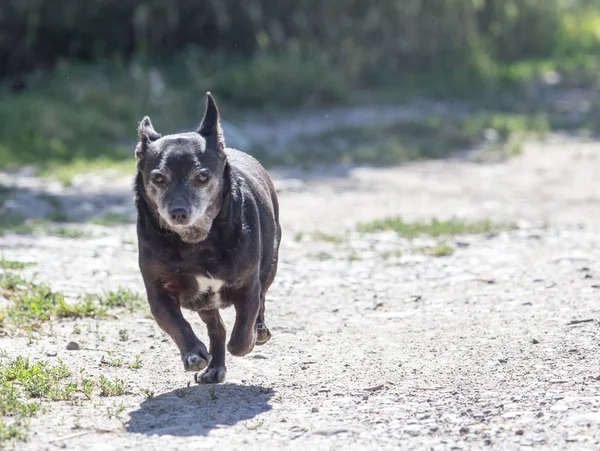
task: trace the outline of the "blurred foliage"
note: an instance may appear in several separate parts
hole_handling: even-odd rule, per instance
[[[391,79],[410,72],[464,71],[482,76],[493,69],[493,62],[511,62],[531,58],[547,58],[561,53],[565,55],[598,48],[599,9],[593,0],[383,0],[376,2],[369,0],[180,0],[88,0],[3,0],[0,12],[0,77],[52,66],[62,60],[93,61],[118,57],[125,60],[141,55],[149,59],[165,59],[189,49],[199,53],[199,61],[216,54],[235,59],[284,53],[292,55],[290,69],[300,70],[298,77],[312,77],[310,68],[303,69],[299,61],[334,67],[346,77],[370,83]],[[278,71],[267,61],[249,76],[259,77]],[[236,84],[236,76],[228,76],[225,81]]]
[[[588,65],[588,73],[599,73],[593,62],[600,49],[600,10],[595,0],[278,0],[87,0],[1,0],[0,5],[0,164],[57,161],[85,161],[99,157],[110,160],[130,158],[137,122],[147,113],[161,132],[176,132],[193,126],[202,114],[203,92],[214,90],[220,105],[257,108],[280,108],[351,102],[363,91],[396,99],[423,92],[431,96],[444,95],[476,96],[483,92],[498,92],[544,71]],[[470,132],[450,133],[441,125],[422,123],[424,137],[434,132],[455,144],[472,142]],[[445,154],[433,141],[425,154],[434,156]],[[381,129],[392,139],[396,132]],[[410,132],[408,143],[419,141]],[[367,155],[358,161],[373,159]]]

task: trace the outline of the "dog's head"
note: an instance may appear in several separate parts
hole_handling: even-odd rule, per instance
[[[183,241],[192,243],[202,241],[208,236],[214,219],[220,211],[223,185],[223,175],[226,163],[225,146],[217,106],[211,94],[207,92],[206,111],[197,132],[163,136],[155,131],[148,116],[141,121],[138,129],[139,141],[135,152],[138,170],[146,196],[159,215],[162,226],[177,233]]]

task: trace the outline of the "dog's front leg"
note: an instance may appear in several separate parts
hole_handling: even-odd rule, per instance
[[[227,348],[230,353],[235,356],[243,356],[251,352],[255,344],[257,335],[256,330],[256,322],[260,307],[260,287],[257,281],[251,288],[241,293],[235,301],[234,305],[236,312],[235,322]]]
[[[183,361],[185,371],[200,371],[207,367],[211,360],[211,356],[208,352],[205,345],[197,338],[190,325],[184,318],[181,311],[179,303],[172,295],[153,287],[147,288],[148,299],[151,311],[157,323],[174,341],[178,347]]]
[[[198,313],[202,320],[206,324],[210,343],[210,353],[212,356],[212,360],[206,371],[199,378],[198,382],[207,383],[219,383],[224,381],[226,374],[225,355],[226,330],[219,312],[216,308],[212,310],[202,310]]]

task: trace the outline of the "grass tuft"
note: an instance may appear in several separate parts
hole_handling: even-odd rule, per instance
[[[361,233],[374,233],[384,231],[394,231],[403,236],[410,238],[422,235],[426,235],[436,237],[446,235],[473,234],[478,234],[506,230],[512,230],[515,226],[501,224],[497,224],[488,219],[474,222],[467,222],[463,220],[455,218],[447,220],[441,220],[434,218],[430,221],[405,222],[400,216],[396,216],[357,224],[357,230]]]

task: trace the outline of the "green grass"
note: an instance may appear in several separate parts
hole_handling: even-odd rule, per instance
[[[74,302],[68,302],[62,293],[53,291],[47,284],[38,283],[28,280],[13,272],[6,270],[0,273],[0,292],[11,304],[2,314],[2,322],[20,325],[34,324],[54,318],[68,318],[101,317],[107,316],[109,309],[125,309],[132,311],[140,308],[143,304],[141,296],[129,290],[121,288],[115,291],[110,291],[102,296],[87,294],[82,295]]]
[[[28,219],[15,215],[8,215],[0,220],[0,235],[9,232],[15,233],[21,235],[27,235],[37,233],[51,236],[55,236],[72,239],[88,238],[93,235],[90,231],[58,223],[50,222],[44,219]],[[52,219],[59,219],[63,221],[66,219],[64,215],[55,213]]]
[[[434,247],[430,248],[424,249],[424,253],[437,257],[442,257],[451,255],[455,252],[455,248],[451,246],[444,241],[435,245]]]
[[[131,362],[129,362],[128,367],[131,369],[140,369],[143,365],[142,360],[140,355],[136,355],[135,358],[135,360]]]
[[[46,233],[49,235],[58,236],[65,238],[75,239],[84,238],[88,238],[92,236],[91,232],[87,230],[84,230],[71,227],[59,226],[53,226],[46,229]]]
[[[337,244],[344,242],[345,238],[343,236],[330,234],[320,231],[315,231],[311,234],[313,239],[318,241],[322,241],[334,243],[339,243]]]
[[[121,177],[132,176],[135,172],[135,160],[132,153],[131,158],[122,160],[116,160],[103,157],[91,159],[84,159],[80,158],[72,161],[60,162],[47,162],[38,169],[38,176],[56,178],[63,183],[63,185],[68,186],[72,185],[74,177],[89,173],[104,174],[111,177]]]
[[[348,257],[348,260],[351,261],[361,261],[362,259],[361,255],[355,250],[352,250]]]
[[[426,235],[436,237],[444,235],[477,234],[514,229],[513,225],[497,224],[489,220],[484,220],[473,222],[468,222],[460,219],[454,218],[447,220],[439,220],[435,217],[430,221],[405,222],[401,217],[397,216],[361,223],[357,225],[357,230],[362,233],[373,233],[383,231],[394,231],[403,236],[411,238],[421,235]]]
[[[117,290],[107,292],[99,299],[102,305],[109,309],[122,308],[132,311],[138,310],[145,305],[143,297],[138,293],[126,288],[119,287]]]
[[[383,260],[387,260],[394,257],[401,257],[404,253],[400,250],[391,251],[393,250],[386,250],[388,251],[384,251],[379,254],[380,256]]]
[[[53,365],[45,361],[31,361],[29,357],[19,356],[8,362],[0,362],[0,447],[8,441],[17,439],[22,440],[26,438],[30,418],[36,416],[43,408],[40,400],[47,400],[56,401],[73,399],[79,389],[78,384],[72,380],[68,380],[71,375],[65,364],[59,358],[57,364]]]
[[[317,260],[321,261],[325,261],[330,260],[334,258],[333,255],[327,252],[321,251],[311,256]]]
[[[90,222],[97,225],[110,226],[131,223],[132,221],[129,215],[121,213],[107,213],[106,215],[92,219]]]
[[[115,396],[119,396],[125,394],[127,391],[127,383],[123,380],[116,377],[112,380],[107,378],[101,374],[99,379],[100,395],[104,397]]]
[[[115,367],[122,367],[124,364],[124,359],[121,357],[115,357],[110,352],[107,356],[102,356],[101,360],[101,364],[108,366]]]
[[[342,163],[385,165],[398,164],[416,160],[444,158],[458,151],[468,150],[477,148],[510,156],[520,152],[520,144],[523,138],[531,136],[544,136],[551,128],[550,120],[545,114],[519,114],[483,111],[460,117],[435,116],[380,125],[359,126],[340,128],[315,136],[299,139],[289,151],[281,154],[273,155],[260,149],[254,149],[255,156],[268,166],[287,165],[299,166],[309,169],[315,166]]]
[[[95,385],[99,387],[99,396],[118,396],[126,393],[127,383],[119,379],[110,380],[101,375],[98,381],[86,377],[84,370],[80,369],[80,375],[78,379],[59,358],[54,365],[44,360],[33,360],[29,357],[18,356],[10,359],[5,356],[0,361],[0,448],[17,440],[25,440],[27,437],[30,419],[43,412],[48,401],[78,401],[91,399]]]
[[[25,268],[26,267],[30,266],[35,265],[35,263],[29,262],[24,262],[7,260],[5,257],[0,255],[0,269],[20,270]]]
[[[0,167],[24,164],[37,164],[41,175],[54,177],[69,186],[76,175],[99,171],[118,176],[133,174],[135,162],[133,156],[137,124],[145,114],[149,114],[160,133],[170,133],[194,128],[202,116],[205,90],[210,88],[217,97],[225,118],[235,122],[249,105],[254,110],[279,110],[300,105],[386,102],[397,104],[411,98],[417,92],[427,93],[427,97],[454,90],[448,84],[448,73],[407,75],[388,83],[383,79],[367,91],[360,87],[352,87],[352,80],[331,69],[327,61],[313,60],[307,61],[287,53],[276,55],[265,55],[245,61],[217,61],[211,69],[204,58],[182,58],[151,69],[133,63],[128,65],[114,61],[89,65],[65,63],[44,74],[33,74],[28,77],[28,90],[13,93],[0,83]],[[490,86],[508,87],[518,101],[506,102],[503,95],[480,96],[467,77],[459,77],[463,86],[453,91],[460,98],[470,95],[478,98],[472,114],[463,116],[434,116],[391,124],[336,129],[318,136],[298,140],[292,149],[275,156],[260,148],[250,149],[266,166],[289,164],[310,167],[322,163],[351,162],[369,164],[395,164],[416,159],[444,157],[455,151],[475,146],[482,146],[512,154],[519,149],[519,137],[540,134],[565,126],[570,129],[584,128],[600,133],[599,102],[592,102],[593,108],[589,115],[573,120],[572,115],[554,114],[541,99],[524,99],[519,88],[549,70],[559,70],[570,85],[579,83],[592,88],[598,81],[598,59],[589,55],[585,58],[526,61],[496,66],[485,83]],[[160,95],[152,95],[157,74],[167,89]],[[490,144],[482,136],[487,129],[497,130],[498,140]],[[278,86],[277,95],[273,95],[271,86]],[[5,221],[19,221],[19,218],[1,218]]]

